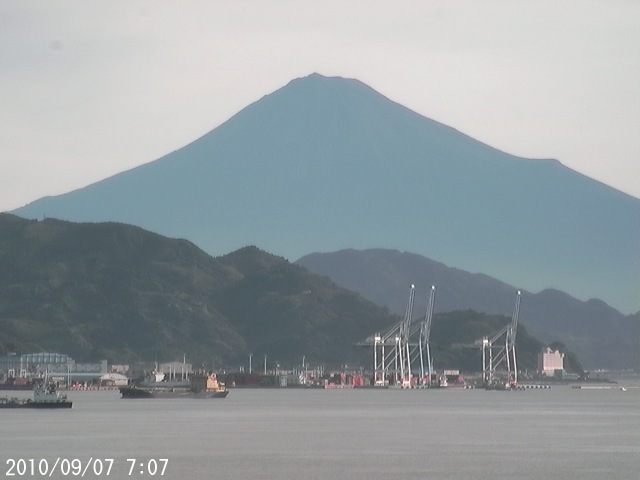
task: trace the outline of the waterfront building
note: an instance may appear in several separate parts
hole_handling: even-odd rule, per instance
[[[564,353],[547,347],[539,353],[538,360],[538,370],[543,374],[547,376],[554,376],[561,375],[564,370]]]
[[[188,379],[193,372],[192,368],[192,364],[188,363],[175,361],[176,362],[172,362],[162,363],[158,365],[158,373],[164,374],[164,378],[168,380],[183,380]]]
[[[91,383],[100,382],[103,376],[108,375],[107,359],[94,363],[78,363],[72,358],[65,354],[45,352],[40,353],[12,354],[0,356],[0,385],[6,386],[28,386],[35,380],[41,379],[46,377],[63,385],[70,385],[75,382]],[[114,379],[105,377],[105,381],[114,382]],[[118,377],[117,381],[121,381]]]
[[[22,379],[35,376],[42,376],[45,372],[54,371],[67,371],[69,365],[75,363],[70,357],[64,354],[54,353],[31,353],[29,354],[13,354],[5,355],[0,357],[0,370],[3,378]]]

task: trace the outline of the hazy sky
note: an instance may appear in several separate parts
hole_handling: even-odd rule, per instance
[[[372,1],[230,0],[210,1],[66,1],[0,0],[0,211],[13,209],[46,195],[65,193],[154,159],[181,147],[218,126],[242,108],[295,79],[313,73],[359,79],[396,102],[508,153],[530,158],[556,158],[569,167],[640,198],[640,1]]]

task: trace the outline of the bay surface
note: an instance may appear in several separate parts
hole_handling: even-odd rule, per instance
[[[70,411],[0,410],[0,458],[3,477],[8,473],[12,459],[34,459],[34,476],[29,463],[24,478],[45,478],[37,470],[39,460],[46,459],[50,470],[57,459],[79,459],[83,467],[92,460],[83,478],[106,478],[107,462],[100,477],[92,472],[96,459],[114,459],[109,478],[150,478],[154,460],[168,459],[164,475],[160,477],[161,461],[154,477],[168,479],[359,479],[507,479],[579,478],[584,479],[637,479],[640,471],[640,389],[631,387],[624,391],[619,388],[582,390],[561,386],[548,389],[507,392],[476,390],[407,390],[233,389],[226,399],[207,400],[181,399],[122,400],[117,391],[67,392],[74,405]],[[49,478],[81,478],[58,468]]]

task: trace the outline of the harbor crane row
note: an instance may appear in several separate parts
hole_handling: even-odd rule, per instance
[[[507,383],[509,387],[515,387],[517,384],[517,373],[516,350],[515,346],[521,296],[521,292],[518,290],[512,317],[511,322],[490,337],[488,336],[483,337],[481,342],[482,348],[482,356],[483,378],[484,384],[490,387],[496,385],[496,370],[504,364],[507,371]]]
[[[430,386],[433,369],[430,351],[430,334],[435,294],[435,286],[431,287],[428,306],[423,320],[418,324],[412,322],[415,293],[415,285],[411,285],[408,302],[403,320],[384,333],[376,333],[357,345],[373,347],[374,385],[379,386],[388,386],[391,378],[393,385],[405,388],[411,388],[415,383],[413,378],[415,366],[419,361],[420,371],[419,382],[424,386]]]

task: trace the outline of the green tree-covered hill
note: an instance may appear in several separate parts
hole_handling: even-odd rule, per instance
[[[54,351],[69,354],[78,360],[96,360],[105,358],[113,362],[144,360],[172,360],[186,355],[191,362],[218,366],[234,366],[245,362],[249,353],[288,365],[299,364],[303,355],[309,361],[337,365],[347,363],[369,364],[370,352],[353,345],[376,331],[385,330],[399,321],[399,317],[348,290],[338,287],[326,277],[310,273],[304,268],[253,247],[247,247],[218,258],[211,257],[188,241],[171,239],[132,226],[114,223],[80,224],[56,220],[32,221],[0,213],[0,352],[13,351],[25,352]],[[438,315],[433,319],[434,360],[438,366],[471,370],[479,369],[478,352],[457,350],[452,344],[474,340],[503,326],[510,319],[499,316],[488,316],[469,311]],[[542,345],[520,328],[518,342],[522,368],[535,368],[535,356]]]
[[[322,361],[350,362],[359,353],[350,347],[354,340],[367,335],[369,331],[394,322],[395,317],[357,294],[338,287],[327,278],[309,273],[303,268],[253,247],[248,247],[220,258],[213,258],[188,241],[169,239],[132,226],[114,223],[80,224],[56,220],[29,221],[7,214],[0,214],[0,344],[22,351],[60,351],[81,359],[145,360],[182,358],[185,353],[192,359],[209,364],[236,361],[251,352],[287,362],[302,355]]]

